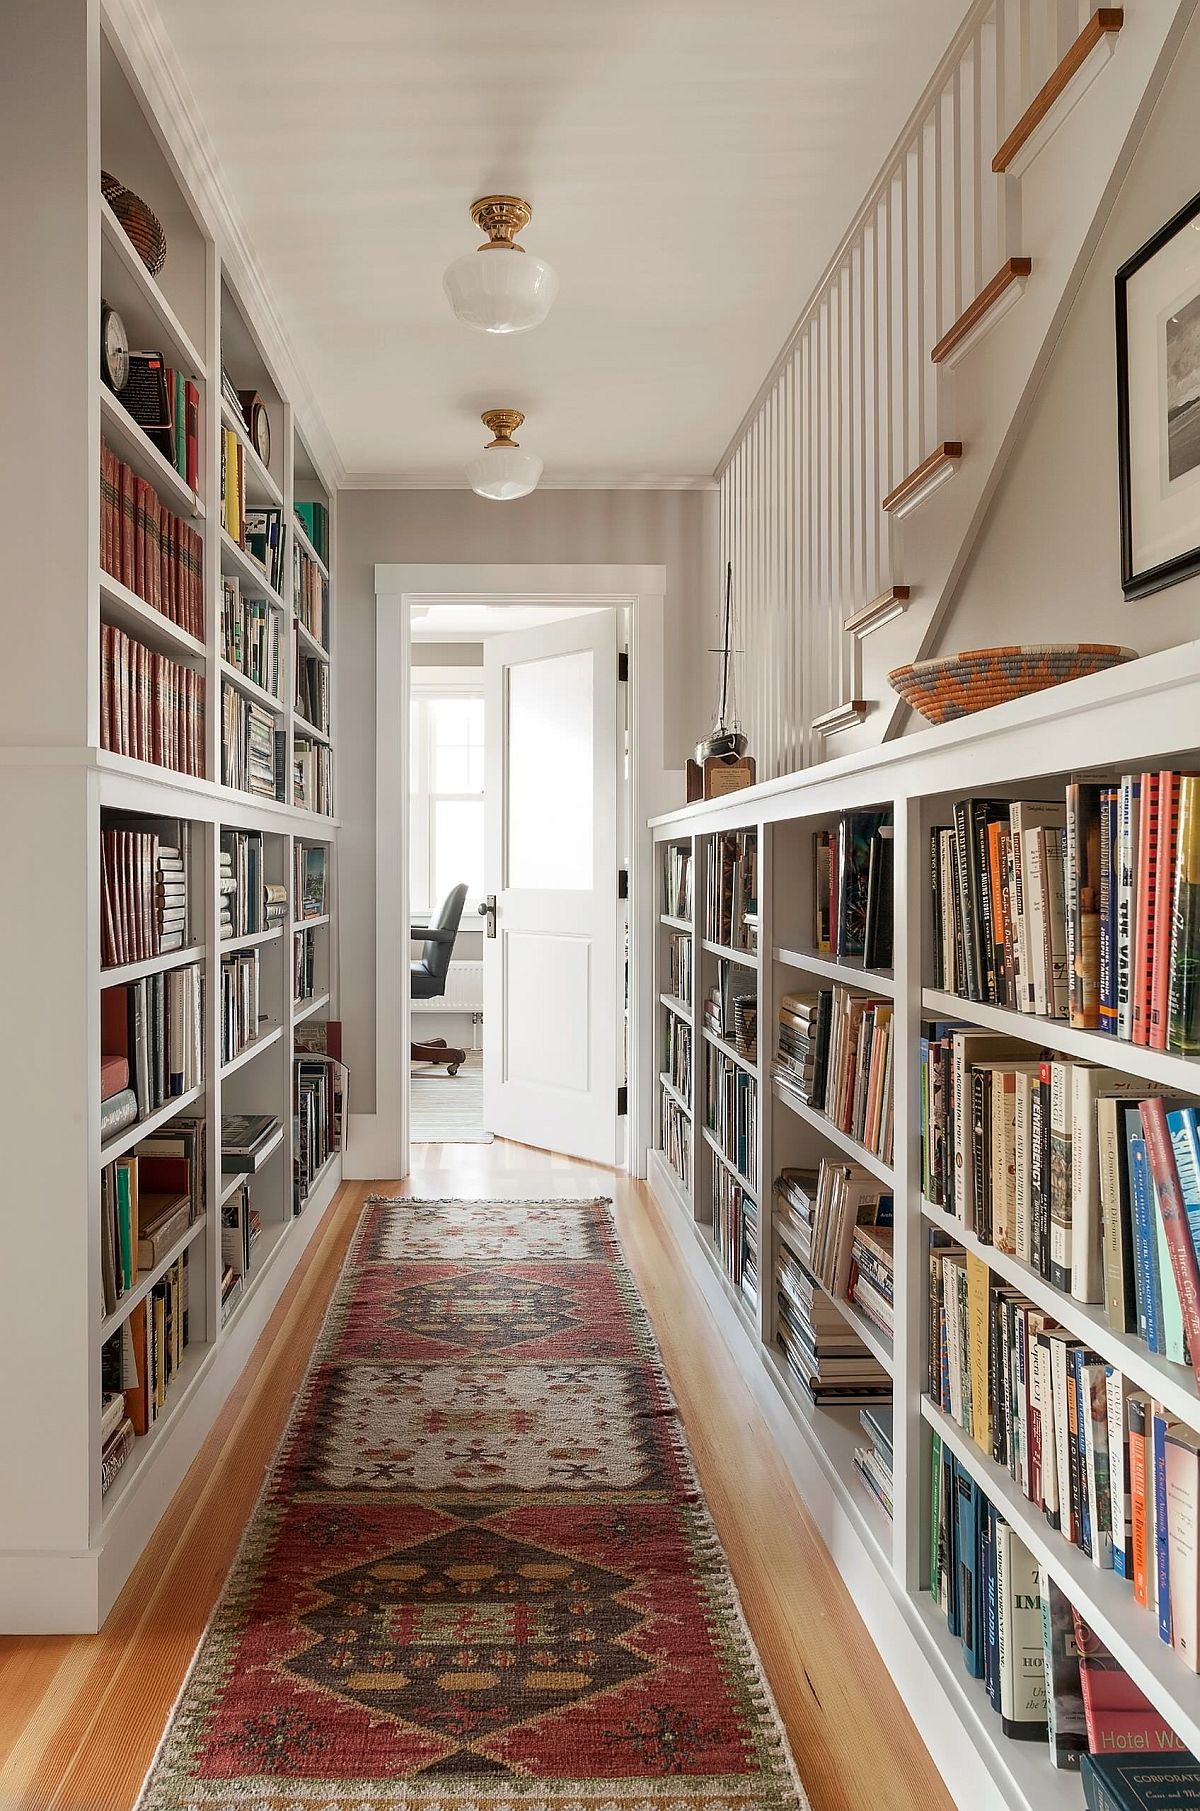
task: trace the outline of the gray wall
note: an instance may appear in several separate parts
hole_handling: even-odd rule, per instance
[[[477,668],[483,665],[483,641],[438,643],[414,641],[412,645],[412,663],[414,667],[456,667]]]
[[[1200,637],[1200,580],[1192,580],[1127,605],[1120,584],[1114,309],[1114,271],[1195,194],[1200,184],[1200,29],[1188,31],[1081,286],[941,632],[937,653],[1017,641],[1085,640],[1114,641],[1145,654]]]
[[[500,506],[466,491],[343,491],[337,500],[338,784],[342,822],[339,867],[340,970],[344,1047],[352,1075],[354,1112],[375,1111],[375,951],[374,947],[375,727],[374,568],[377,563],[459,563],[658,564],[666,566],[664,741],[667,764],[682,766],[690,746],[703,731],[709,707],[712,675],[703,626],[712,618],[716,582],[716,492],[546,490]]]

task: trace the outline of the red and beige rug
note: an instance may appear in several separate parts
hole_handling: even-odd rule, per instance
[[[367,1206],[304,1387],[256,1515],[175,1710],[140,1801],[141,1811],[372,1811],[393,1806],[435,1811],[649,1811],[670,1805],[734,1811],[803,1811],[807,1804],[698,1485],[649,1324],[619,1250],[606,1202],[399,1202]]]

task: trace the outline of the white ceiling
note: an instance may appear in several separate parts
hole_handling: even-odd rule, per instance
[[[518,439],[545,459],[545,482],[708,478],[965,12],[963,0],[444,0],[162,0],[158,6],[302,364],[351,479],[461,482],[461,465],[487,438],[477,419],[484,407],[517,406],[529,417]],[[543,328],[505,340],[477,333],[453,319],[440,286],[444,266],[480,241],[467,210],[477,195],[500,191],[526,195],[535,213],[523,239],[559,270],[560,297]]]
[[[437,643],[478,642],[494,635],[537,627],[566,618],[595,612],[590,607],[527,605],[507,604],[503,605],[471,604],[467,605],[436,605],[412,608],[411,636],[414,641]]]

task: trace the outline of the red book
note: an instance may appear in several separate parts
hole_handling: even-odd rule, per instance
[[[112,673],[112,657],[111,632],[109,625],[101,623],[100,676],[100,744],[104,749],[111,746],[110,696]]]
[[[1179,1752],[1186,1746],[1155,1709],[1073,1605],[1072,1609],[1089,1750],[1093,1754]]]
[[[1131,1506],[1134,1599],[1144,1608],[1149,1605],[1147,1538],[1147,1484],[1146,1439],[1144,1402],[1131,1402],[1129,1406],[1129,1486]]]
[[[120,547],[121,551],[120,577],[123,584],[130,589],[135,589],[136,541],[136,517],[135,478],[131,468],[122,462],[118,462],[121,521]]]
[[[186,380],[184,390],[185,424],[185,477],[187,485],[195,492],[198,488],[198,428],[199,394],[197,385],[191,380]]]
[[[1134,1016],[1133,1043],[1143,1045],[1149,1044],[1152,985],[1152,970],[1157,864],[1159,774],[1144,772],[1141,777],[1139,830],[1134,938],[1131,961]]]
[[[125,1061],[128,1068],[128,989],[124,986],[103,988],[100,995],[101,1007],[101,1060],[102,1066],[115,1057]]]
[[[1177,844],[1180,774],[1166,770],[1159,774],[1155,888],[1155,900],[1162,905],[1155,911],[1152,935],[1149,1045],[1154,1048],[1166,1050],[1169,1009],[1169,983],[1174,865]]]
[[[128,1059],[123,1055],[101,1055],[100,1095],[103,1102],[129,1086],[130,1071]],[[120,993],[123,1006],[124,1002],[123,989],[111,990]]]
[[[1164,1231],[1180,1301],[1183,1324],[1194,1373],[1200,1385],[1200,1273],[1166,1117],[1166,1105],[1160,1096],[1141,1101],[1139,1110],[1147,1148],[1147,1156],[1158,1200]]]

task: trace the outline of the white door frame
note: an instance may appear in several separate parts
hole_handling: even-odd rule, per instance
[[[407,757],[411,674],[411,606],[489,603],[627,607],[630,667],[629,893],[630,959],[629,1111],[625,1165],[634,1176],[643,1176],[653,1108],[653,1015],[647,1007],[654,932],[653,850],[646,821],[668,801],[663,745],[664,685],[663,631],[666,567],[650,565],[507,565],[503,564],[376,564],[376,805],[375,996],[376,1112],[350,1114],[344,1172],[349,1178],[402,1179],[409,1172],[408,1053],[410,1039]]]

